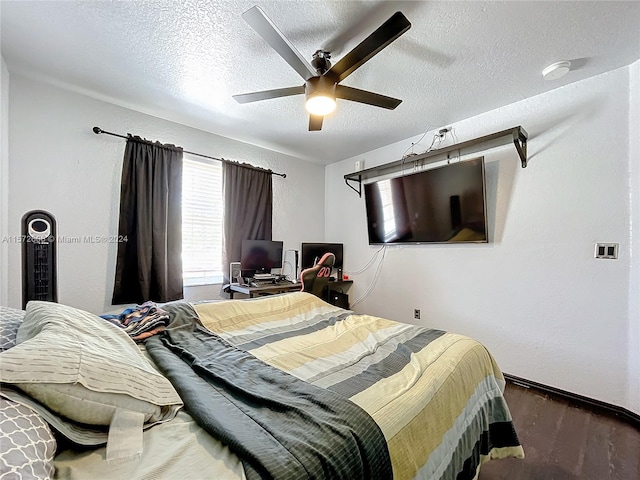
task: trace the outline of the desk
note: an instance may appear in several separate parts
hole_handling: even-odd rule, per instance
[[[260,295],[268,295],[296,291],[300,291],[303,285],[299,283],[292,283],[272,284],[256,287],[246,285],[234,284],[229,285],[230,298],[234,299],[234,293],[242,293],[248,295],[250,299]]]
[[[269,295],[296,291],[300,291],[303,285],[299,282],[294,283],[270,284],[256,287],[231,283],[228,287],[231,300],[234,298],[234,293],[241,293],[247,295],[251,298],[262,295]],[[338,291],[347,290],[353,282],[352,280],[344,280],[342,281],[330,281],[325,288],[322,298],[329,303],[335,304],[330,293]]]

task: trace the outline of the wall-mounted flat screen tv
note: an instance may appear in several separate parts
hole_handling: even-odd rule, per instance
[[[484,158],[480,157],[395,178],[382,180],[364,185],[365,199],[369,244],[387,244],[488,242],[486,208]]]

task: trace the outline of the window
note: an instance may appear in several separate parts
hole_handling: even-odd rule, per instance
[[[214,162],[189,158],[185,155],[183,159],[182,228],[183,243],[182,248],[183,275],[184,285],[189,286],[203,284],[221,283],[223,278],[222,261],[222,230],[223,226],[222,171],[222,162]]]

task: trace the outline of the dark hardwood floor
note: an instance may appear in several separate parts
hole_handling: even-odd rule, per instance
[[[607,413],[586,408],[576,403],[544,393],[532,388],[524,388],[508,382],[505,394],[519,438],[525,452],[525,460],[513,459],[492,460],[481,468],[479,480],[640,480],[640,430],[625,421]]]

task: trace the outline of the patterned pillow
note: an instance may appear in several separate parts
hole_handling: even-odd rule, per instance
[[[16,336],[19,325],[21,324],[25,314],[25,311],[7,307],[0,307],[0,352],[4,351],[12,347],[16,344]]]
[[[27,406],[0,396],[0,480],[5,480],[21,478],[33,478],[44,479],[53,478],[54,468],[53,460],[56,449],[56,440],[46,421],[36,412]],[[15,346],[17,331],[26,313],[22,310],[6,307],[0,307],[0,353],[5,351]]]
[[[0,479],[4,480],[24,478],[37,479],[48,479],[53,477],[54,471],[53,459],[56,449],[56,441],[48,425],[39,414],[27,407],[4,398],[0,396]]]

